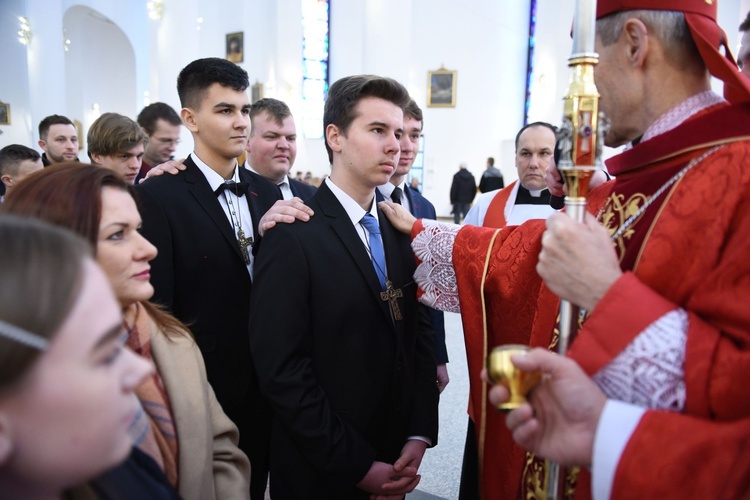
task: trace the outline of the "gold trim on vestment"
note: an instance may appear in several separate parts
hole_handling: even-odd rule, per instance
[[[483,355],[482,359],[486,361],[488,354],[488,339],[487,318],[485,296],[485,284],[487,276],[490,259],[496,238],[503,228],[499,228],[493,234],[488,247],[484,265],[480,287],[480,295],[482,311],[483,329]],[[482,387],[481,394],[482,394],[480,418],[478,451],[479,481],[479,487],[481,492],[483,481],[484,452],[486,424],[487,388]]]

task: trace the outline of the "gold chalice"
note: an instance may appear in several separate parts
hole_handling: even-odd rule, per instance
[[[516,368],[511,359],[511,355],[523,354],[531,349],[525,345],[510,344],[494,347],[487,359],[487,370],[490,380],[507,388],[510,393],[510,399],[506,402],[499,405],[497,409],[501,411],[508,411],[518,408],[521,404],[526,402],[526,395],[541,381],[541,371],[524,372]]]

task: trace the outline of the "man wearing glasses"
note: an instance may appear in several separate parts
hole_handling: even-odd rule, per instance
[[[146,145],[141,168],[136,179],[136,184],[146,175],[151,168],[172,159],[179,140],[181,126],[182,122],[179,116],[173,108],[163,102],[156,102],[145,107],[137,117],[137,122],[148,134],[149,139]]]

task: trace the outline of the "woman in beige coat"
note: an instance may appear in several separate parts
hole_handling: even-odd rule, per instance
[[[150,284],[149,263],[158,251],[137,232],[142,222],[130,186],[115,172],[89,165],[67,164],[39,172],[17,185],[2,206],[1,211],[40,218],[71,229],[90,241],[95,249],[97,263],[104,269],[123,311],[125,328],[128,332],[127,345],[142,356],[153,361],[157,371],[135,390],[143,408],[131,429],[135,444],[154,459],[185,500],[249,498],[250,466],[246,456],[237,448],[238,436],[237,428],[225,415],[207,381],[204,363],[200,352],[185,326],[175,318],[148,302],[154,291]]]

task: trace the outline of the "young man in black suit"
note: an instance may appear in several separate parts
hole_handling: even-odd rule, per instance
[[[411,214],[418,218],[436,219],[436,212],[433,204],[428,200],[416,189],[406,183],[406,179],[414,163],[419,152],[419,143],[423,128],[423,114],[415,100],[411,99],[404,111],[404,130],[400,142],[400,155],[398,164],[388,183],[377,187],[378,202],[384,200],[398,203],[408,209]],[[435,334],[436,344],[436,357],[437,365],[436,382],[441,393],[450,381],[447,368],[448,356],[445,341],[444,312],[433,309],[429,309],[430,316]]]
[[[261,176],[278,186],[285,201],[294,197],[306,200],[312,196],[316,191],[315,187],[290,178],[289,173],[295,161],[297,149],[297,135],[295,122],[289,107],[282,101],[271,98],[264,98],[252,104],[249,115],[251,124],[250,136],[246,148],[247,154],[246,167],[255,175]]]
[[[335,499],[369,498],[373,495],[402,495],[413,490],[419,481],[417,471],[427,446],[436,444],[438,391],[435,381],[434,335],[419,326],[419,321],[429,321],[425,307],[417,304],[415,284],[412,279],[415,264],[408,236],[398,233],[375,204],[375,188],[389,180],[398,162],[400,137],[403,132],[403,109],[410,101],[405,87],[392,79],[363,75],[342,78],[330,87],[324,114],[326,145],[332,165],[331,174],[307,203],[315,213],[307,223],[281,224],[266,234],[257,257],[255,283],[264,292],[251,297],[251,346],[261,387],[275,411],[271,442],[271,494],[274,499],[318,498]]]
[[[182,104],[181,119],[194,138],[194,151],[184,162],[185,169],[175,175],[163,175],[145,181],[137,187],[142,210],[144,236],[158,248],[159,254],[152,262],[152,283],[155,289],[154,301],[163,305],[182,321],[189,325],[205,360],[208,378],[224,410],[239,428],[241,449],[247,453],[252,465],[251,490],[253,499],[262,499],[266,488],[270,411],[260,393],[253,367],[247,335],[251,290],[252,242],[263,227],[262,217],[280,197],[278,188],[265,180],[252,178],[247,170],[238,166],[236,158],[243,152],[249,133],[249,100],[246,90],[249,84],[247,73],[235,64],[223,59],[209,58],[194,61],[183,69],[178,78],[178,93]]]

